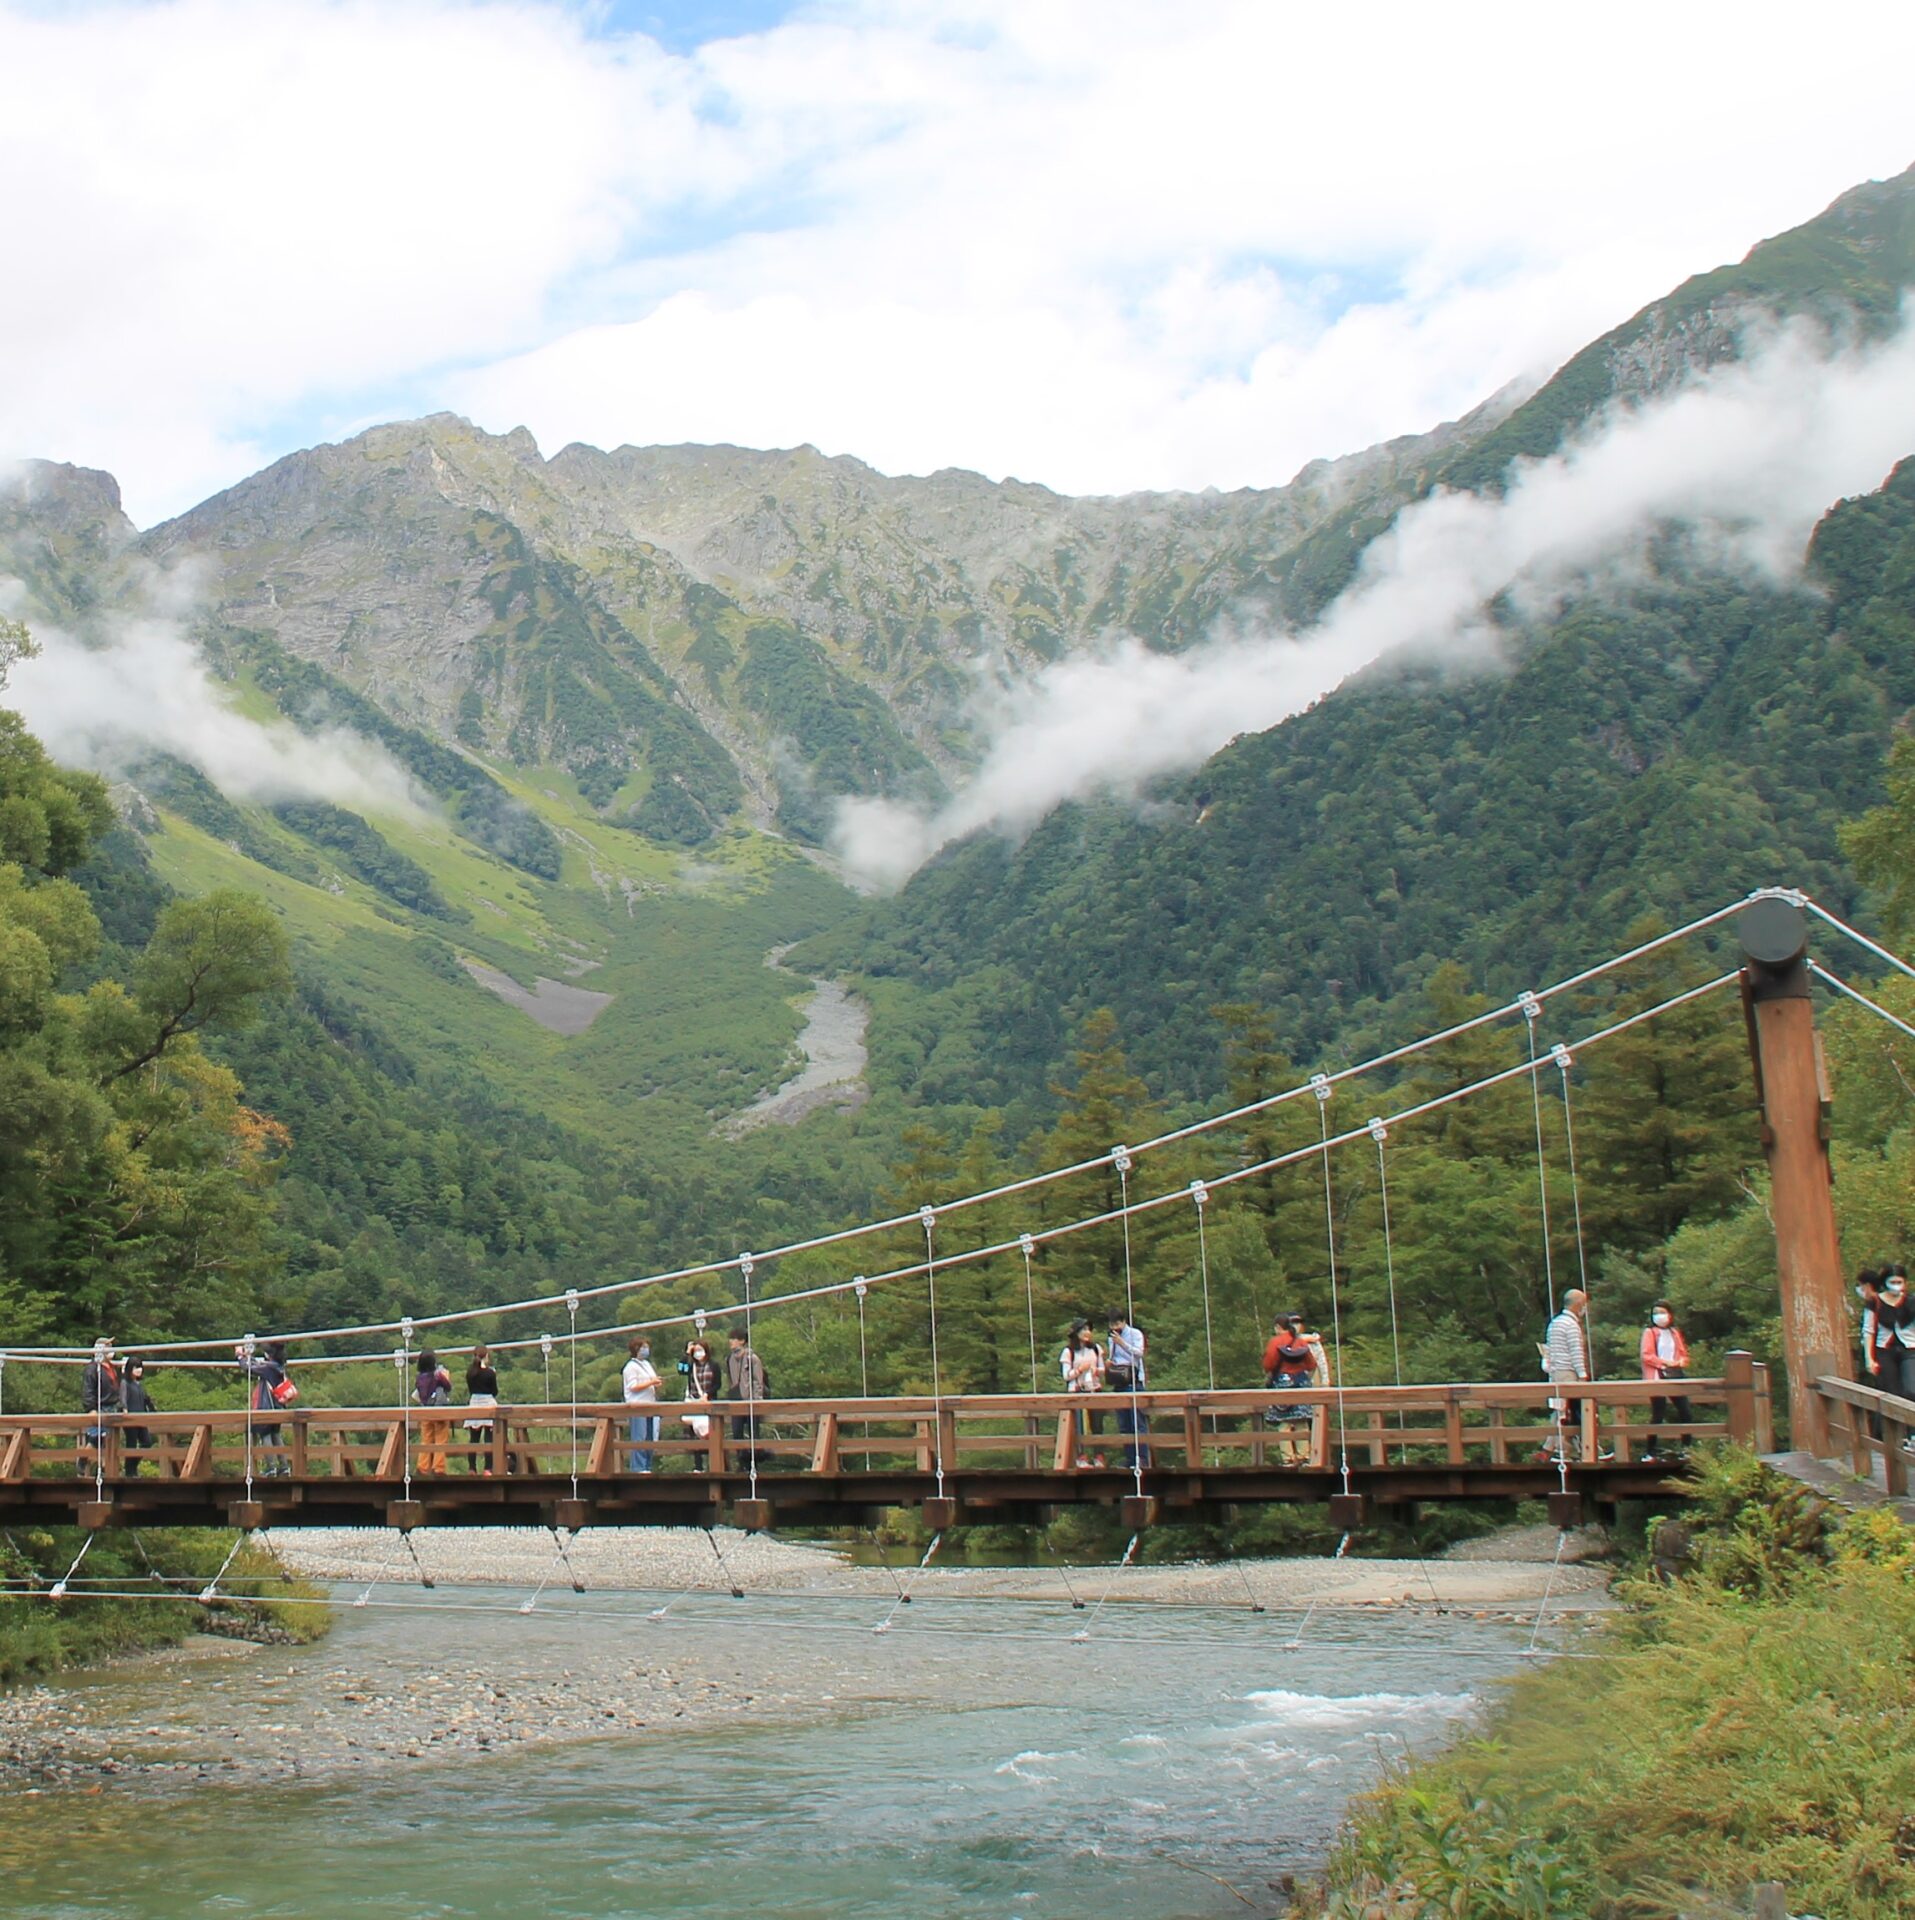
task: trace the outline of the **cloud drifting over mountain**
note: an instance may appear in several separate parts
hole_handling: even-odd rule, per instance
[[[64,7],[0,0],[0,164],[29,190],[0,202],[0,448],[115,469],[140,521],[179,509],[296,445],[449,405],[498,430],[526,423],[541,441],[815,443],[902,473],[958,464],[1080,491],[1282,482],[1302,464],[1457,415],[1511,378],[1549,367],[1699,263],[1735,255],[1861,180],[1908,164],[1906,75],[1915,62],[1915,11],[1883,0],[1839,0],[1805,33],[1795,15],[1743,9],[1731,34],[1710,11],[1620,4],[1601,20],[1498,0],[1473,8],[1304,9],[1240,0],[1175,10],[1151,0],[820,0],[766,30],[673,50],[565,0],[151,0]]]
[[[1680,521],[1712,562],[1785,578],[1796,568],[1815,521],[1839,498],[1873,489],[1907,451],[1915,408],[1915,327],[1906,320],[1893,339],[1870,349],[1840,352],[1810,326],[1791,326],[1745,359],[1719,368],[1649,406],[1611,411],[1560,456],[1518,464],[1503,497],[1441,492],[1407,509],[1367,554],[1361,574],[1307,631],[1227,633],[1180,655],[1161,655],[1126,637],[1096,656],[1065,659],[1026,683],[982,696],[990,746],[975,777],[935,814],[868,799],[841,802],[835,845],[850,871],[866,884],[898,884],[941,846],[984,828],[1020,835],[1063,801],[1095,795],[1134,796],[1150,779],[1196,766],[1239,734],[1263,730],[1302,710],[1355,673],[1388,657],[1482,667],[1499,658],[1486,608],[1505,593],[1537,614],[1593,575],[1633,564],[1653,531]]]
[[[38,653],[13,665],[4,697],[59,762],[118,777],[149,754],[168,753],[193,765],[227,795],[240,801],[325,800],[351,808],[417,816],[432,806],[381,746],[357,734],[335,728],[308,735],[286,721],[259,722],[234,708],[231,691],[216,683],[180,618],[163,609],[142,617],[112,617],[101,638],[88,642],[37,618],[29,622]],[[0,577],[0,615],[25,611],[18,584]],[[159,579],[156,593],[177,598],[184,583]]]

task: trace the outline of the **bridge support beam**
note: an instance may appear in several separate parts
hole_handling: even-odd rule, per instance
[[[1763,1143],[1771,1175],[1771,1208],[1776,1238],[1793,1444],[1823,1458],[1833,1447],[1825,1405],[1813,1385],[1824,1374],[1852,1378],[1844,1287],[1828,1150],[1829,1086],[1810,996],[1807,921],[1802,909],[1778,898],[1753,903],[1736,920],[1743,953],[1743,994],[1763,1124]]]

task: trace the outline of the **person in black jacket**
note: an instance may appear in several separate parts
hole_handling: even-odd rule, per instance
[[[96,1416],[120,1412],[122,1408],[121,1372],[114,1360],[112,1340],[103,1336],[96,1341],[92,1356],[82,1370],[82,1411]],[[106,1441],[106,1427],[103,1422],[84,1428],[76,1458],[76,1472],[82,1477],[93,1477],[100,1464]]]
[[[122,1409],[129,1415],[154,1413],[157,1409],[145,1386],[145,1362],[139,1355],[126,1358],[121,1377]],[[154,1447],[156,1439],[149,1428],[133,1426],[123,1430],[124,1470],[130,1476],[136,1476],[140,1469],[139,1453]]]
[[[255,1413],[276,1414],[284,1402],[289,1382],[284,1341],[270,1341],[256,1354],[249,1358],[243,1346],[235,1351],[242,1372],[248,1377],[251,1403]],[[291,1477],[291,1463],[281,1450],[282,1428],[277,1421],[269,1425],[254,1425],[254,1446],[268,1453],[258,1472],[263,1477]]]

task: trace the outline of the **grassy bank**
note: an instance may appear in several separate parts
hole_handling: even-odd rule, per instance
[[[1886,1514],[1841,1516],[1743,1455],[1723,1454],[1698,1467],[1696,1503],[1681,1529],[1665,1529],[1657,1544],[1678,1556],[1676,1577],[1624,1583],[1631,1609],[1610,1623],[1595,1658],[1558,1661],[1517,1679],[1479,1737],[1392,1778],[1359,1805],[1325,1881],[1296,1911],[1333,1920],[1651,1920],[1747,1913],[1755,1884],[1780,1882],[1792,1912],[1839,1920],[1893,1920],[1915,1912],[1915,1536]]]
[[[198,1632],[309,1640],[324,1634],[331,1618],[319,1588],[285,1575],[264,1548],[246,1545],[221,1577],[214,1601],[203,1604],[195,1597],[220,1569],[232,1544],[231,1534],[196,1530],[137,1536],[117,1531],[98,1535],[61,1600],[46,1596],[72,1565],[86,1537],[73,1529],[17,1531],[0,1540],[0,1574],[8,1590],[0,1594],[0,1686],[176,1643]],[[140,1598],[99,1597],[104,1589]]]

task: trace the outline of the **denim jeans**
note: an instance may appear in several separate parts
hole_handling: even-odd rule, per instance
[[[628,1438],[634,1446],[628,1457],[629,1470],[636,1473],[653,1471],[654,1456],[649,1446],[659,1437],[660,1421],[656,1414],[631,1416],[628,1425]]]

